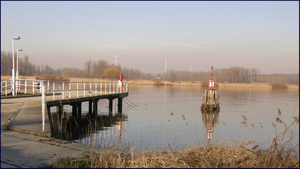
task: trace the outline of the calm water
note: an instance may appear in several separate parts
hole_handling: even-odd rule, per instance
[[[135,150],[147,148],[149,150],[164,148],[168,148],[169,144],[173,147],[185,147],[206,144],[210,142],[233,140],[240,141],[249,138],[264,146],[269,145],[275,132],[275,128],[271,123],[277,124],[275,119],[278,115],[278,107],[282,113],[281,118],[287,125],[293,121],[292,115],[299,117],[299,90],[293,90],[252,89],[243,89],[221,88],[217,89],[218,95],[220,95],[220,111],[213,114],[208,114],[202,113],[200,109],[204,94],[206,88],[177,86],[135,86],[131,85],[129,89],[129,97],[123,101],[123,112],[127,118],[123,121],[113,124],[83,138],[74,141],[105,148],[112,146],[115,142],[119,145],[135,147]],[[98,114],[108,114],[108,101],[100,100],[98,104]],[[242,114],[247,118],[247,127],[242,125],[243,119]],[[281,131],[283,125],[279,125],[278,130]],[[83,105],[83,109],[88,110],[87,106]],[[116,111],[116,101],[114,101],[114,108]],[[297,132],[299,132],[299,125],[297,125]],[[298,135],[295,142],[299,142]]]

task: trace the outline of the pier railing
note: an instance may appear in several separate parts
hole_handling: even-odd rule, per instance
[[[77,82],[59,81],[37,80],[20,79],[16,79],[16,95],[21,94],[41,94],[42,110],[42,131],[45,132],[45,123],[46,101],[46,95],[53,95],[52,100],[58,99],[62,100],[65,99],[69,99],[89,96],[94,96],[106,94],[112,94],[119,93],[128,92],[128,84],[123,82]],[[1,81],[1,96],[3,91],[6,97],[10,91],[12,94],[13,84],[11,79],[5,81]]]
[[[53,100],[58,99],[67,99],[83,97],[117,93],[128,92],[128,83],[122,82],[123,86],[121,86],[120,82],[77,82],[59,81],[39,80],[17,79],[16,82],[16,95],[21,94],[37,94],[42,93],[42,85],[46,86],[45,87],[45,91],[47,95],[52,94],[53,96]],[[1,94],[3,93],[6,97],[12,90],[12,80],[7,80],[5,81],[1,81]]]

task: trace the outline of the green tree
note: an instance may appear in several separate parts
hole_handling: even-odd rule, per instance
[[[112,79],[118,79],[120,75],[120,71],[115,67],[113,66],[109,68],[106,68],[103,72],[103,78]]]

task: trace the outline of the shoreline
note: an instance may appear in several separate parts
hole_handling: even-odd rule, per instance
[[[272,89],[271,83],[231,83],[217,82],[217,88],[255,88]],[[202,87],[202,83],[199,81],[177,81],[173,82],[165,81],[161,81],[163,84],[160,86],[198,86]],[[70,78],[70,82],[107,82],[118,81],[116,80],[98,78],[80,78],[68,77],[69,80]],[[153,80],[129,80],[125,79],[122,81],[132,85],[156,85],[155,82],[157,81]],[[290,89],[294,89],[299,90],[299,85],[295,84],[286,84],[289,90]],[[35,76],[20,76],[20,79],[35,79]],[[11,76],[1,76],[1,80],[6,80],[11,79]]]
[[[217,81],[217,88],[257,88],[272,89],[271,83],[218,83]],[[202,83],[199,81],[192,81],[194,82],[186,81],[174,82],[164,81],[160,81],[162,82],[164,86],[197,86],[202,87]],[[129,83],[127,84],[138,85],[154,85],[155,81],[147,80],[125,80],[123,81]],[[289,90],[290,89],[298,89],[299,91],[299,86],[295,84],[286,84]]]

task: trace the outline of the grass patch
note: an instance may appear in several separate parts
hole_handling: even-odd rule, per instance
[[[273,83],[271,85],[273,90],[274,89],[287,89],[288,88],[286,84],[282,83]]]
[[[154,85],[166,85],[160,80],[155,80],[153,84]]]

